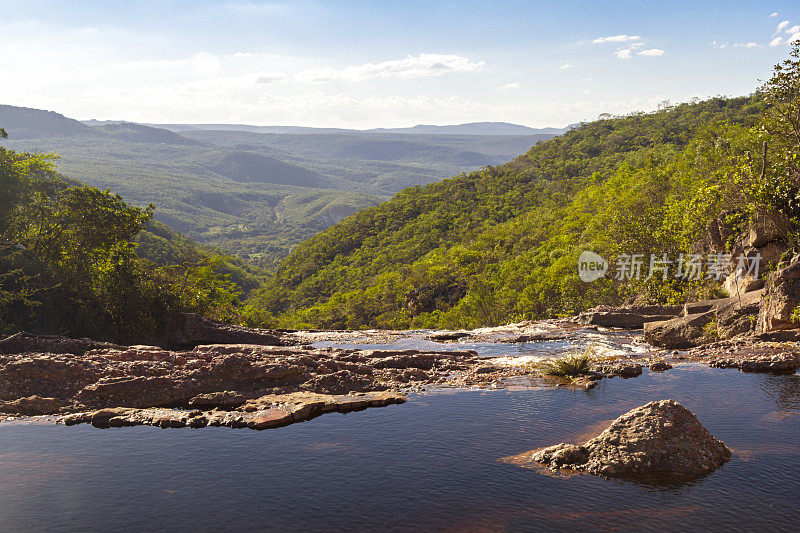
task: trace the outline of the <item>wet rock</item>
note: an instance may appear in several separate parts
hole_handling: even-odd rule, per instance
[[[674,367],[668,363],[664,361],[656,361],[649,364],[649,368],[651,371],[660,372],[666,371]]]
[[[569,385],[587,390],[594,388],[598,383],[598,379],[594,376],[581,376],[574,378],[570,381]]]
[[[604,363],[593,365],[592,370],[598,373],[609,376],[617,376],[625,378],[630,378],[640,376],[642,373],[642,365],[638,363],[625,361],[619,361],[621,362]]]
[[[654,346],[666,348],[676,348],[681,349],[693,347],[708,341],[704,328],[710,323],[716,319],[716,314],[713,310],[702,313],[679,317],[667,321],[651,322],[644,325],[644,340]]]
[[[792,372],[800,366],[800,357],[794,353],[781,353],[783,354],[742,356],[725,358],[713,358],[708,362],[709,366],[720,368],[734,368],[749,372],[774,373],[779,373]]]
[[[53,414],[59,412],[61,408],[61,402],[56,398],[45,398],[35,395],[10,401],[0,402],[0,412],[6,412],[29,416]]]
[[[699,422],[693,413],[673,400],[663,400],[650,403],[632,410],[620,417],[598,436],[581,445],[561,444],[542,449],[532,455],[532,460],[555,469],[565,468],[601,475],[656,482],[668,482],[693,479],[708,474],[730,459],[731,453],[725,444],[713,437]]]

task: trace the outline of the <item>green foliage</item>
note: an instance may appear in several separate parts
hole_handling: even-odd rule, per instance
[[[712,320],[712,321],[706,324],[703,328],[703,335],[706,339],[711,340],[715,340],[719,339],[719,334],[717,322],[716,320]]]
[[[157,204],[156,218],[195,241],[208,244],[262,268],[272,269],[297,244],[361,209],[378,204],[405,187],[436,181],[447,175],[493,163],[504,162],[526,150],[534,141],[553,135],[429,135],[350,132],[319,134],[273,134],[209,130],[175,133],[162,129],[127,123],[90,126],[51,112],[0,105],[0,119],[13,138],[2,143],[21,152],[45,148],[61,155],[57,168],[60,174],[79,178],[86,184],[114,190],[136,205]]]
[[[383,204],[364,210],[298,245],[250,302],[255,315],[267,317],[267,324],[289,327],[397,328],[474,327],[520,320],[570,315],[593,305],[630,302],[675,304],[712,293],[715,283],[656,278],[623,284],[610,277],[588,285],[577,278],[576,263],[581,250],[592,249],[612,261],[620,253],[665,254],[694,253],[708,238],[708,224],[723,215],[726,224],[742,224],[752,210],[751,165],[745,154],[761,140],[756,130],[764,106],[760,94],[744,98],[720,98],[669,107],[655,113],[603,119],[583,125],[557,138],[538,143],[522,156],[502,166],[486,168],[429,185],[405,189]],[[418,305],[418,294],[432,295],[425,305]]]
[[[762,127],[763,151],[759,156],[760,178],[752,184],[761,201],[782,212],[796,222],[800,222],[800,43],[795,42],[788,59],[774,67],[773,75],[761,88],[768,107]]]
[[[542,364],[540,368],[544,374],[563,377],[575,377],[588,373],[594,360],[593,355],[594,351],[592,347],[588,347],[582,352],[577,351],[558,357],[549,359]]]
[[[258,285],[258,279],[235,261],[198,247],[162,227],[159,236],[145,230],[152,222],[153,206],[142,208],[130,206],[118,195],[91,187],[69,183],[58,176],[52,168],[52,157],[0,149],[0,330],[7,332],[20,329],[104,338],[122,341],[141,339],[156,331],[177,312],[197,312],[225,319],[235,319],[243,289]],[[137,239],[149,240],[148,252],[160,257],[153,261],[137,254]],[[237,276],[238,285],[231,279]]]

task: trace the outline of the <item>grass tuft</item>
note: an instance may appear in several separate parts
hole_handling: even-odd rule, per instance
[[[544,374],[549,375],[567,377],[575,377],[589,372],[591,365],[594,360],[592,347],[587,347],[582,353],[577,351],[555,358],[550,359],[543,363],[542,370]]]

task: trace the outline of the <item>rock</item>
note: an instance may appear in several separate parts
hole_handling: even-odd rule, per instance
[[[665,321],[646,323],[644,329],[644,337],[646,342],[658,347],[683,349],[699,345],[709,340],[705,333],[704,328],[717,318],[714,311],[708,311],[703,313],[684,316]]]
[[[797,324],[791,320],[791,313],[800,303],[800,261],[793,261],[792,263],[770,275],[764,303],[761,307],[757,322],[756,333],[764,333],[776,330],[797,328]]]
[[[102,366],[89,358],[78,358],[63,354],[39,353],[0,356],[0,397],[12,399],[36,395],[43,397],[70,398],[86,386],[97,381],[102,374]]]
[[[578,376],[580,377],[573,378],[569,384],[569,385],[587,390],[594,388],[598,383],[597,379],[593,376]]]
[[[609,363],[594,364],[592,370],[601,374],[612,376],[619,376],[625,378],[629,378],[636,377],[642,374],[642,364],[624,361]]]
[[[66,425],[88,423],[99,428],[108,428],[147,425],[165,428],[179,428],[183,427],[200,428],[209,426],[216,427],[247,428],[258,430],[269,429],[307,420],[329,412],[347,412],[406,402],[406,397],[393,393],[367,393],[351,395],[327,395],[302,392],[279,395],[266,395],[248,402],[241,410],[225,411],[180,410],[157,408],[136,409],[132,408],[112,408],[81,412],[63,416],[59,421]]]
[[[173,317],[169,325],[165,327],[165,332],[158,337],[158,344],[180,348],[211,344],[248,344],[278,346],[293,344],[277,332],[273,331],[226,324],[222,322],[195,314],[187,313],[181,313]]]
[[[751,334],[755,331],[758,313],[760,311],[764,290],[758,289],[727,298],[688,303],[684,307],[683,318],[705,314],[712,312],[715,316],[718,336],[724,339],[731,338],[735,336]],[[696,331],[684,330],[683,334],[691,334],[685,340],[684,346],[671,345],[666,347],[680,347],[684,348],[708,342],[715,339],[704,338],[702,334],[696,336]],[[673,325],[680,326],[684,321],[677,320]],[[677,330],[671,333],[681,334]]]
[[[681,312],[681,308],[677,306],[631,306],[619,307],[599,306],[581,313],[574,320],[580,324],[629,329],[641,329],[645,323],[666,320],[675,317]]]
[[[800,365],[800,355],[793,353],[781,353],[783,354],[765,355],[754,355],[723,358],[712,358],[708,363],[710,367],[725,368],[736,368],[748,372],[773,373],[781,373],[794,372]]]
[[[666,371],[674,367],[665,361],[656,361],[649,364],[649,368],[651,371],[660,372]]]
[[[233,391],[222,391],[198,395],[189,400],[188,404],[193,407],[204,409],[218,408],[221,409],[230,409],[238,407],[245,403],[247,397],[240,393]]]
[[[36,395],[17,399],[12,401],[0,402],[0,412],[5,412],[29,416],[53,414],[58,412],[61,408],[61,402],[56,398],[45,398]]]
[[[755,213],[749,225],[748,232],[743,241],[744,248],[762,248],[769,243],[782,242],[786,239],[791,229],[790,224],[785,215],[779,212],[771,211],[773,212],[759,212]]]
[[[551,333],[539,333],[537,334],[522,334],[498,339],[499,342],[508,343],[544,342],[551,341],[563,340],[567,338],[567,335]]]
[[[433,341],[455,341],[462,338],[470,336],[470,334],[465,332],[452,332],[448,331],[446,332],[439,332],[430,334],[428,338]]]
[[[764,288],[764,280],[761,278],[755,278],[751,273],[743,277],[739,271],[735,271],[728,276],[723,283],[723,289],[730,297],[734,297],[743,295],[754,290],[758,290]]]
[[[26,353],[30,352],[83,355],[89,350],[100,349],[124,349],[124,346],[106,342],[97,341],[85,338],[75,339],[61,336],[49,335],[40,335],[24,332],[20,332],[0,340],[0,353],[10,354],[15,353]]]
[[[739,295],[735,295],[730,298],[718,301],[715,305],[717,321],[717,331],[720,338],[727,339],[740,335],[746,335],[754,332],[756,328],[757,318],[760,311],[764,290],[755,290]]]
[[[771,331],[757,334],[753,337],[763,341],[782,342],[800,341],[800,327],[795,329],[788,329]]]
[[[252,414],[252,419],[248,422],[248,426],[252,429],[260,430],[277,427],[291,423],[293,420],[292,414],[285,411],[279,408],[270,408],[270,409],[258,411]]]
[[[561,444],[542,449],[532,455],[532,460],[555,469],[564,468],[601,475],[655,482],[669,482],[690,480],[708,474],[730,459],[731,453],[725,444],[713,437],[699,422],[693,413],[673,400],[661,400],[636,408],[621,416],[598,436],[581,445]]]
[[[135,407],[169,406],[188,400],[192,395],[180,387],[174,381],[167,377],[152,377],[141,376],[137,377],[103,378],[97,382],[83,388],[75,397],[80,402],[87,405],[92,405],[112,407],[116,406]]]

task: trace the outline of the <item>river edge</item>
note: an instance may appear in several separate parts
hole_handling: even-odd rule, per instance
[[[753,372],[792,373],[800,364],[800,343],[743,338],[717,342],[686,350],[668,350],[652,347],[642,341],[641,332],[583,325],[563,320],[547,320],[466,331],[425,330],[405,331],[297,331],[280,333],[280,346],[244,344],[202,344],[190,350],[170,350],[149,346],[99,346],[70,339],[50,343],[54,351],[17,351],[0,356],[0,423],[38,415],[62,424],[89,423],[98,427],[152,425],[166,428],[220,426],[257,429],[268,429],[311,419],[328,412],[347,412],[405,402],[407,394],[462,388],[566,388],[591,389],[602,379],[637,377],[645,366],[654,371],[666,371],[676,364],[699,363],[716,368],[734,368]],[[592,370],[572,380],[543,375],[538,364],[548,357],[591,346],[597,355]],[[506,356],[514,345],[523,348]],[[42,338],[33,342],[41,347]]]

